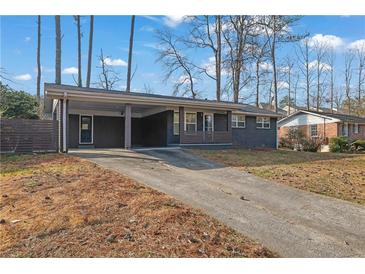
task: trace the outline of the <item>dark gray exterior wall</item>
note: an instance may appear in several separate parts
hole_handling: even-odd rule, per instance
[[[124,118],[120,117],[98,116],[93,116],[93,144],[86,146],[93,146],[96,148],[118,148],[123,147],[124,143]],[[84,146],[79,144],[79,115],[70,114],[69,117],[69,148],[76,148]]]
[[[215,115],[214,113],[214,131],[227,131],[227,114],[220,114],[216,113]]]
[[[276,118],[270,118],[270,129],[256,129],[256,116],[246,116],[246,128],[232,128],[232,140],[233,146],[237,146],[247,148],[276,148]]]
[[[132,146],[164,146],[180,143],[180,135],[173,135],[173,111],[165,111],[153,115],[142,118],[132,118]],[[271,125],[270,129],[256,129],[256,116],[246,116],[246,128],[240,129],[232,128],[232,145],[247,148],[276,148],[276,118],[271,118]],[[120,148],[124,146],[124,117],[94,116],[93,120],[94,134],[94,142],[93,146],[97,148]],[[69,148],[83,147],[79,143],[79,115],[70,114],[69,117]],[[225,114],[214,114],[214,127],[217,137],[218,132],[227,130],[227,122],[228,116]],[[203,125],[203,120],[202,113],[198,113],[198,126],[202,131]],[[224,143],[229,143],[229,140],[225,140]],[[181,117],[180,121],[185,118]]]
[[[179,144],[180,140],[180,136],[178,135],[174,135],[173,132],[173,119],[174,111],[167,111],[167,144]]]

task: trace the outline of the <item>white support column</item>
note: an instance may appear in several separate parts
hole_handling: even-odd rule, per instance
[[[65,97],[63,101],[62,116],[62,125],[63,129],[62,132],[63,136],[62,141],[63,141],[62,148],[62,152],[66,153],[67,151],[67,100]]]
[[[125,107],[125,116],[124,131],[125,135],[124,136],[124,148],[126,149],[130,149],[131,147],[131,106],[130,104],[126,104]]]

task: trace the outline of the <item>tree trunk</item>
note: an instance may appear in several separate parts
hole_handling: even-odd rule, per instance
[[[274,37],[273,41],[272,50],[271,48],[272,55],[273,73],[274,85],[274,89],[275,107],[275,111],[277,114],[278,110],[278,101],[277,103],[278,98],[277,81],[277,75],[276,64],[275,47],[275,37]]]
[[[90,22],[89,39],[88,57],[88,67],[87,72],[86,87],[88,88],[90,87],[91,73],[92,55],[93,38],[94,22],[94,17],[92,14],[90,17]]]
[[[317,62],[317,92],[316,105],[316,109],[317,113],[319,111],[320,99],[320,63],[318,59]]]
[[[82,87],[82,80],[81,63],[81,27],[80,16],[79,14],[76,18],[77,22],[77,26],[78,44],[78,86],[81,87]]]
[[[217,41],[216,60],[216,97],[217,101],[220,101],[221,99],[221,29],[222,31],[221,22],[221,16],[216,16],[216,29]]]
[[[289,66],[288,77],[288,113],[290,116],[291,110],[291,69]]]
[[[331,66],[331,79],[330,94],[330,101],[331,113],[333,113],[333,109],[334,105],[333,104],[334,88],[334,78],[333,63]]]
[[[259,58],[256,62],[256,107],[260,107],[259,106],[260,101],[259,103],[260,90],[259,92],[260,84],[260,77],[259,72],[260,74],[259,67],[260,63]]]
[[[129,45],[128,62],[127,80],[127,83],[126,92],[130,92],[131,82],[131,75],[132,57],[133,44],[134,30],[135,16],[133,15],[131,19],[131,27]]]
[[[55,67],[55,83],[59,85],[61,84],[61,22],[60,17],[61,16],[57,15],[55,17],[55,22],[56,42],[56,48]]]
[[[40,99],[40,92],[41,74],[41,66],[40,59],[41,41],[41,16],[38,16],[38,23],[37,21],[38,27],[37,44],[37,96],[38,102]]]

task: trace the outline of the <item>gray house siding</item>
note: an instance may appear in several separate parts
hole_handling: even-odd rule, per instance
[[[174,111],[167,111],[167,144],[179,144],[180,140],[180,136],[178,135],[174,135],[173,132],[173,121]]]
[[[124,118],[120,117],[98,116],[93,116],[93,142],[92,146],[96,148],[115,148],[122,147],[124,143]],[[83,147],[79,143],[79,115],[71,114],[69,116],[69,147],[74,148]]]
[[[237,146],[247,148],[276,148],[276,118],[270,118],[270,129],[260,129],[256,128],[256,116],[246,116],[246,128],[232,128],[232,140],[233,146]]]

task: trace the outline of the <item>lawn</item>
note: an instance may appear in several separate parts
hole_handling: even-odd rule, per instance
[[[195,154],[223,164],[227,166],[231,166],[252,174],[304,190],[313,192],[337,198],[360,204],[365,205],[365,154],[318,153],[304,152],[298,152],[283,150],[264,151],[254,150],[234,149],[216,150],[195,149],[191,151]]]
[[[0,181],[1,196],[0,205],[0,257],[7,257],[275,257],[276,255],[264,247],[229,228],[198,210],[193,209],[162,193],[137,183],[117,173],[107,170],[87,161],[68,155],[49,154],[45,155],[35,155],[2,157]]]

